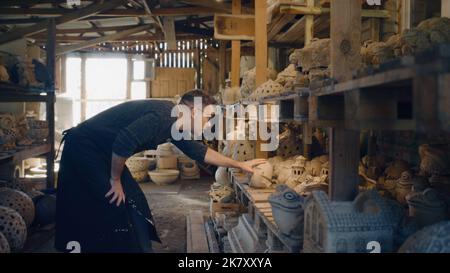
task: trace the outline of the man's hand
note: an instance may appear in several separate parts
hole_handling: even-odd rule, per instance
[[[120,179],[116,179],[110,178],[111,188],[105,196],[107,198],[112,195],[112,197],[109,203],[111,204],[116,201],[116,205],[119,206],[123,201],[125,204],[125,196]]]
[[[253,167],[254,167],[261,164],[265,163],[268,161],[265,159],[253,159],[255,160],[251,160],[243,162],[239,162],[238,167],[239,168],[245,172],[247,172],[253,174]]]

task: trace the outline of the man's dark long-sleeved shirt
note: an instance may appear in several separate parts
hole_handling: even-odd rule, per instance
[[[172,102],[159,100],[138,100],[126,102],[106,110],[78,125],[77,129],[97,144],[100,150],[110,156],[112,152],[122,157],[129,157],[134,154],[146,150],[154,149],[159,145],[171,138],[171,130],[172,124],[176,121],[176,117],[171,117],[171,112],[174,105]],[[198,161],[203,162],[206,153],[207,147],[199,142],[191,140],[182,140],[178,141],[172,141],[181,151],[191,158]]]

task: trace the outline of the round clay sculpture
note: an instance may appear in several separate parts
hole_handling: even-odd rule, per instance
[[[23,246],[26,240],[27,233],[27,229],[26,224],[24,220],[19,213],[12,209],[4,206],[0,206],[0,230],[6,238],[11,249],[12,250],[20,250]]]
[[[0,233],[0,254],[5,253],[10,253],[10,249],[9,244],[5,236],[1,231]]]
[[[251,177],[249,185],[254,188],[269,188],[272,184],[273,167],[270,162],[265,162],[265,163],[258,165],[254,167],[253,168],[254,173]]]
[[[35,215],[35,206],[32,199],[28,195],[23,192],[7,188],[0,188],[0,206],[5,206],[15,210],[22,216],[28,228],[31,225],[34,219]]]
[[[259,86],[249,97],[249,98],[254,99],[258,99],[260,98],[278,94],[283,90],[283,86],[280,84],[272,80],[268,80],[268,81]]]
[[[450,240],[450,233],[448,232],[450,229],[450,221],[445,221],[428,226],[420,230],[408,238],[404,244],[400,247],[399,252],[402,253],[450,253],[450,244],[448,243]]]

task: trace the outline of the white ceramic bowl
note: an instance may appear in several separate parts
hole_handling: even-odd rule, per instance
[[[179,175],[179,171],[177,170],[159,169],[161,170],[157,170],[148,172],[149,175],[151,179],[155,184],[160,185],[168,185],[174,183],[177,179]]]

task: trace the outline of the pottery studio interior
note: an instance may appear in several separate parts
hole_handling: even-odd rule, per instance
[[[0,253],[132,252],[137,253],[391,253],[450,253],[450,225],[450,0],[108,0],[1,0],[0,5]]]

